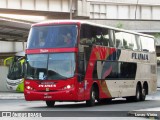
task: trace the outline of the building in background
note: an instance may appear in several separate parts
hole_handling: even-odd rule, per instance
[[[14,35],[13,32],[20,30],[22,32],[17,32],[18,36],[23,36],[22,38],[23,42],[27,40],[26,33],[28,34],[29,29],[22,28],[20,29],[16,28],[16,30],[11,28],[15,27],[15,23],[10,20],[11,19],[26,22],[26,21],[31,23],[38,22],[46,20],[55,19],[81,19],[86,20],[97,23],[125,29],[148,34],[154,35],[156,38],[156,44],[160,46],[160,1],[158,0],[102,0],[1,0],[0,5],[0,18],[7,18],[11,23],[9,27],[5,25],[4,21],[0,23],[0,29],[2,30],[0,33],[0,41],[7,41],[8,43],[1,42],[3,45],[0,50],[0,52],[18,52],[23,50],[22,44],[16,43],[16,39],[13,39]],[[6,45],[11,47],[9,49],[2,47]],[[6,30],[3,28],[8,28],[13,30]],[[17,39],[20,42],[22,41],[22,40]],[[5,37],[4,39],[4,35],[6,35]],[[24,36],[25,31],[25,38]],[[13,41],[14,40],[14,44]]]
[[[10,17],[18,19],[22,19],[24,20],[37,22],[50,19],[83,19],[98,23],[126,29],[130,30],[134,30],[138,32],[146,33],[154,35],[157,39],[160,39],[160,21],[159,23],[160,17],[160,1],[158,0],[103,0],[13,0],[1,0],[0,9],[0,16],[6,17]],[[10,14],[18,15],[20,16],[14,16]],[[159,40],[156,44],[160,44]]]
[[[0,3],[0,60],[0,64],[2,63],[5,58],[25,49],[28,34],[30,26],[33,23],[53,19],[80,19],[101,24],[107,25],[115,27],[122,28],[129,30],[135,30],[133,31],[154,35],[156,38],[156,43],[159,49],[159,54],[160,52],[160,11],[160,0],[1,0]],[[7,70],[5,70],[0,65],[0,69],[3,69],[3,74],[0,79],[6,78],[5,74]]]

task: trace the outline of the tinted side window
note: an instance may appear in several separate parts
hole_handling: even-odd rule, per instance
[[[123,40],[124,48],[126,49],[137,50],[138,49],[136,41],[135,37],[136,38],[134,34],[127,33],[123,33]]]
[[[116,44],[116,48],[123,49],[121,48],[125,49],[138,50],[138,49],[136,41],[136,36],[134,34],[123,32],[117,31],[115,32]]]
[[[80,43],[84,45],[94,44],[93,43],[95,42],[94,35],[93,27],[88,25],[83,25],[81,26],[80,37]]]
[[[109,29],[107,28],[105,28],[94,26],[84,24],[83,23],[81,27],[80,38],[80,43],[84,45],[99,45],[106,46],[110,47],[108,46],[113,46],[113,44],[112,40],[109,39],[111,39]]]
[[[135,63],[124,62],[110,61],[97,61],[97,63],[95,65],[93,74],[93,78],[98,79],[104,79],[113,80],[111,79],[115,80],[122,79],[126,80],[124,79],[128,80],[133,79],[131,80],[135,79],[137,67],[137,64]],[[97,71],[101,71],[96,69],[99,69],[99,67],[102,69],[101,73]]]

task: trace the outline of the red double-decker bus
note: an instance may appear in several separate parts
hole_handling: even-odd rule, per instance
[[[124,97],[128,100],[141,101],[145,100],[146,95],[155,92],[157,84],[156,75],[157,74],[156,67],[156,61],[155,42],[152,36],[115,28],[107,26],[99,25],[82,21],[64,20],[60,20],[56,21],[51,21],[43,22],[32,25],[28,39],[26,53],[26,72],[24,84],[24,93],[26,101],[45,100],[48,107],[53,107],[56,101],[86,101],[86,105],[93,106],[96,100],[99,102],[105,102],[117,97]]]

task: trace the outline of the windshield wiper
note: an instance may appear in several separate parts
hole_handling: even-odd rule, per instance
[[[56,79],[54,80],[63,79],[67,79],[68,77],[62,75],[52,70],[49,70],[48,73],[48,79]]]

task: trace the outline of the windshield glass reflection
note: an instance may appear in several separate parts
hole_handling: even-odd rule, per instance
[[[77,26],[75,25],[58,25],[56,26],[40,26],[32,27],[30,31],[28,39],[28,43],[27,48],[29,49],[46,48],[52,48],[75,47],[76,43],[77,35]]]
[[[44,54],[28,55],[27,58],[27,69],[26,78],[28,79],[45,80],[57,80],[64,79],[68,78],[73,77],[75,70],[75,54],[73,53],[55,53],[53,54]]]
[[[15,59],[11,64],[9,67],[9,71],[7,77],[8,79],[13,80],[21,79],[23,76],[23,72],[21,62],[19,60],[20,58],[19,57],[15,57]]]

